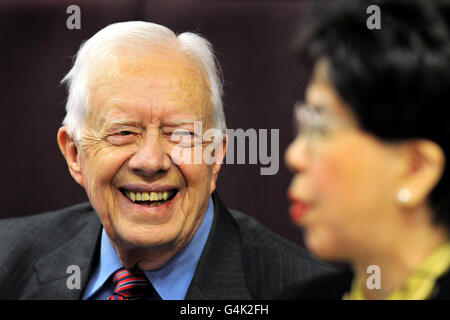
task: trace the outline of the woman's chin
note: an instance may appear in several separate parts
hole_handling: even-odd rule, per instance
[[[309,232],[305,236],[305,244],[308,250],[314,255],[321,260],[334,261],[342,260],[343,254],[336,245],[338,240],[333,240],[328,237],[322,237],[313,233]]]

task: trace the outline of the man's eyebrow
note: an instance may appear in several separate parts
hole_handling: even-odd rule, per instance
[[[135,120],[131,119],[116,119],[108,121],[106,123],[107,128],[108,127],[113,127],[123,125],[136,126],[139,122]]]
[[[119,126],[137,126],[141,123],[139,121],[131,119],[115,119],[106,122],[105,125],[106,128],[113,128]],[[164,121],[163,126],[175,127],[178,126],[189,124],[193,124],[197,121],[202,122],[203,118],[204,117],[198,116],[188,119],[182,119],[176,120]]]
[[[164,125],[169,126],[177,126],[187,124],[192,124],[197,121],[198,121],[202,122],[203,118],[199,116],[189,119],[182,119],[178,120],[164,121]]]

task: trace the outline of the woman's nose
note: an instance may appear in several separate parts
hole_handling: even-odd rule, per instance
[[[306,170],[308,162],[308,157],[307,142],[305,138],[301,137],[297,137],[288,147],[285,153],[285,162],[288,167],[295,172],[302,172]]]

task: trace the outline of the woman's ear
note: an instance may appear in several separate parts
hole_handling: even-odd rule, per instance
[[[77,183],[83,186],[83,179],[81,171],[81,166],[79,156],[79,152],[78,147],[73,138],[71,134],[69,134],[68,127],[63,126],[58,130],[57,139],[60,150],[65,158],[68,165],[69,169],[71,175]]]
[[[398,199],[401,204],[406,207],[411,208],[419,206],[425,202],[428,196],[437,184],[443,173],[445,161],[445,155],[441,147],[435,143],[429,140],[416,140],[407,143],[404,149],[405,163],[403,173],[399,182],[398,191]]]

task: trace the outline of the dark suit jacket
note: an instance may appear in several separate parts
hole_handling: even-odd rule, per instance
[[[0,220],[0,299],[80,299],[86,287],[90,276],[98,260],[101,229],[100,221],[89,203],[84,203],[75,206],[52,212],[20,218]],[[275,299],[289,286],[301,287],[305,283],[315,278],[334,271],[334,268],[311,257],[305,250],[270,231],[254,219],[240,212],[227,209],[221,202],[217,195],[213,194],[215,209],[213,225],[208,239],[185,299]],[[70,265],[79,266],[81,271],[81,289],[68,289],[67,281],[71,274],[66,271]]]

